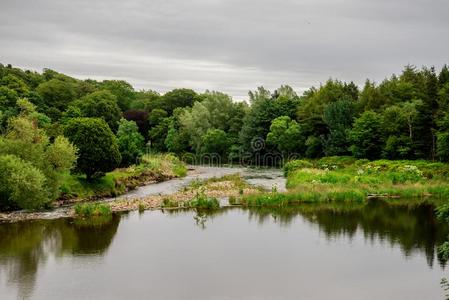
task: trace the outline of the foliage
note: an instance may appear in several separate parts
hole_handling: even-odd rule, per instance
[[[143,154],[144,144],[144,140],[143,136],[139,133],[138,128],[135,122],[121,119],[119,125],[117,133],[117,140],[119,149],[122,159],[121,163],[123,166],[127,166],[137,162],[137,159]]]
[[[103,176],[105,172],[111,171],[119,165],[121,161],[121,157],[116,138],[109,127],[104,120],[93,118],[76,118],[70,120],[65,127],[64,133],[73,144],[79,149],[77,163],[77,170],[85,174],[89,180],[95,177],[99,177]]]
[[[304,160],[294,160],[290,161],[283,166],[284,174],[286,176],[287,176],[292,172],[299,169],[306,168],[312,168],[313,166],[313,165],[310,161]]]
[[[277,149],[283,154],[287,156],[293,153],[303,153],[304,143],[305,143],[303,134],[300,127],[296,121],[287,116],[282,116],[273,120],[270,127],[270,131],[267,135],[267,143],[275,145]]]
[[[109,216],[112,214],[110,206],[106,204],[98,203],[88,203],[84,204],[79,204],[75,205],[74,209],[76,217],[87,218],[92,217]]]
[[[381,122],[379,116],[375,112],[367,111],[362,114],[359,118],[355,120],[353,128],[350,132],[349,137],[352,143],[351,150],[354,156],[358,158],[362,158],[375,159],[380,157],[383,145],[382,136]]]
[[[53,200],[58,196],[61,179],[62,174],[68,171],[72,168],[76,158],[76,150],[72,144],[65,138],[61,136],[56,138],[52,143],[44,131],[37,126],[38,122],[36,118],[40,115],[36,113],[34,105],[25,100],[21,99],[17,101],[21,111],[19,116],[10,119],[6,134],[0,138],[0,155],[13,155],[32,165],[42,173],[45,179],[45,183],[43,187],[47,202]],[[41,202],[38,198],[36,201]]]
[[[18,208],[23,209],[30,209],[39,208],[45,205],[49,199],[45,186],[46,179],[44,174],[32,164],[21,159],[13,155],[0,155],[0,174],[5,174],[0,177],[0,208],[5,209],[14,209]]]
[[[80,117],[100,118],[104,120],[109,126],[113,132],[117,131],[120,119],[122,114],[120,109],[117,103],[117,99],[113,94],[108,91],[97,91],[86,96],[72,104],[74,106],[80,110]],[[71,108],[72,110],[75,108]]]
[[[135,98],[135,93],[133,88],[128,82],[121,80],[104,80],[100,86],[100,88],[109,91],[113,95],[116,100],[119,107],[123,112],[129,109],[132,102]]]

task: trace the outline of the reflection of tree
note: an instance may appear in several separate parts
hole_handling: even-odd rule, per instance
[[[437,221],[434,214],[434,206],[430,204],[409,205],[389,204],[379,200],[374,200],[364,204],[323,204],[270,208],[249,208],[249,215],[251,219],[256,219],[260,224],[273,217],[281,226],[288,226],[299,214],[312,224],[318,224],[319,228],[323,231],[329,240],[339,236],[346,236],[353,239],[358,229],[363,232],[365,239],[370,240],[378,239],[383,242],[387,242],[393,245],[399,245],[406,256],[410,255],[415,251],[422,251],[426,256],[429,266],[433,265],[435,257],[435,251],[437,246],[443,243],[448,233],[447,226]],[[443,261],[439,260],[440,264],[444,265]]]
[[[40,264],[44,263],[49,256],[60,256],[65,253],[78,254],[101,254],[105,252],[111,243],[118,227],[120,216],[115,215],[106,223],[94,226],[91,224],[85,224],[79,225],[68,219],[34,221],[0,225],[0,269],[5,270],[9,283],[20,282],[19,298],[26,298],[30,296],[34,287],[36,274]]]

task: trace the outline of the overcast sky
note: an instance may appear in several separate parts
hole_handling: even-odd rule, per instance
[[[125,79],[139,89],[152,89],[162,92],[178,87],[189,87],[201,92],[206,89],[223,91],[239,99],[246,98],[249,90],[261,85],[273,89],[282,84],[288,84],[300,91],[325,81],[330,77],[363,84],[366,78],[379,81],[393,73],[399,73],[405,64],[440,66],[449,62],[449,0],[208,0],[0,0],[0,63],[38,70],[49,68],[80,78],[108,79]]]

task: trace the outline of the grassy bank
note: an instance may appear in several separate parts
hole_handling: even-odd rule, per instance
[[[295,160],[286,164],[284,170],[287,181],[288,193],[272,193],[244,196],[241,200],[242,204],[248,206],[281,206],[300,203],[327,202],[362,202],[369,198],[388,198],[392,199],[399,198],[421,198],[444,199],[449,197],[449,165],[443,163],[423,161],[411,161],[403,160],[399,161],[379,160],[375,161],[359,160],[352,157],[328,157],[317,160]]]
[[[104,176],[93,181],[88,181],[85,176],[80,175],[66,174],[61,189],[60,201],[65,201],[92,200],[107,197],[111,197],[120,195],[139,186],[154,182],[158,182],[177,177],[182,177],[186,175],[187,171],[185,164],[172,155],[168,154],[149,154],[142,157],[139,164],[131,166],[127,168],[117,169],[108,173]]]

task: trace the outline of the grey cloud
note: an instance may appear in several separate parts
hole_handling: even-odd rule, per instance
[[[285,83],[301,91],[331,77],[363,83],[366,77],[379,81],[408,64],[440,66],[447,62],[449,23],[449,3],[444,0],[425,1],[421,0],[409,1],[330,0],[283,1],[267,0],[177,0],[169,1],[115,0],[79,1],[58,0],[3,0],[0,4],[0,62],[38,69],[48,67],[77,76],[99,78],[122,78],[128,80],[138,88],[149,88],[164,91],[175,87],[188,86],[201,91],[205,89],[218,89],[240,98],[245,97],[247,91],[261,85],[273,88]]]

